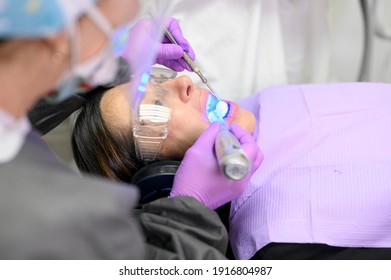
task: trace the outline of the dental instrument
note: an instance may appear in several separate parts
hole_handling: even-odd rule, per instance
[[[244,152],[238,140],[232,132],[230,132],[229,127],[223,117],[225,116],[228,111],[228,104],[223,101],[219,101],[216,106],[216,109],[212,112],[214,119],[220,123],[220,130],[217,136],[215,143],[215,150],[218,163],[221,170],[226,177],[235,180],[240,180],[247,176],[251,166],[251,162],[250,161]]]
[[[240,143],[233,133],[229,131],[229,127],[224,118],[228,112],[229,108],[228,104],[220,98],[216,92],[211,86],[194,61],[188,56],[186,52],[183,52],[183,57],[192,69],[200,78],[203,83],[207,86],[210,91],[218,100],[218,102],[212,113],[208,115],[209,121],[218,121],[221,127],[216,139],[215,146],[216,156],[221,170],[226,177],[235,180],[240,180],[246,177],[251,167],[251,163],[241,147]],[[178,45],[177,41],[168,29],[162,25],[163,31],[172,43]],[[156,19],[152,13],[151,16]]]
[[[190,58],[186,52],[184,52],[182,57],[183,57],[193,71],[193,72],[197,74],[201,80],[208,88],[208,89],[220,99],[217,94],[216,92],[211,86],[204,75],[202,73],[199,68],[194,61]],[[163,30],[163,31],[165,34],[173,44],[179,45],[174,37],[168,29],[164,26],[162,26]]]

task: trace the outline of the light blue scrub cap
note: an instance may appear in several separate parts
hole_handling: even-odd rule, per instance
[[[97,2],[97,0],[0,0],[0,38],[35,38],[46,37],[56,33],[65,28],[67,22],[75,21],[92,3]]]

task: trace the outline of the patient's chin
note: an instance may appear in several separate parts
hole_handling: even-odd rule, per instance
[[[240,110],[238,114],[237,121],[234,122],[247,131],[252,135],[256,127],[256,119],[254,115],[254,114],[249,111],[245,110]]]

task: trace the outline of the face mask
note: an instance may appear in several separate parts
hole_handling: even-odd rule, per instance
[[[72,95],[78,93],[82,93],[101,85],[105,85],[111,83],[116,77],[119,67],[119,62],[113,53],[111,48],[107,48],[107,49],[95,57],[83,63],[75,65],[73,71],[65,74],[61,77],[56,88],[56,95],[48,97],[48,101],[53,102],[60,102]]]
[[[71,69],[60,77],[55,90],[56,94],[48,97],[48,101],[54,103],[61,102],[73,94],[80,93],[90,90],[98,86],[108,84],[114,80],[119,68],[119,61],[115,56],[110,44],[101,53],[87,61],[79,64],[75,63],[77,41],[75,27],[74,23],[70,23],[67,28],[70,39],[71,57]],[[111,27],[107,20],[95,6],[91,5],[85,14],[106,34],[109,43],[111,37],[112,31]]]

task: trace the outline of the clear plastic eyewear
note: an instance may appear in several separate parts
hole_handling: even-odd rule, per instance
[[[140,103],[137,110],[133,114],[133,134],[137,156],[141,161],[150,162],[156,160],[160,153],[164,142],[168,135],[168,125],[171,117],[172,107],[172,98],[162,86],[162,83],[176,77],[177,73],[169,69],[152,67],[150,73],[150,78],[143,98]]]

